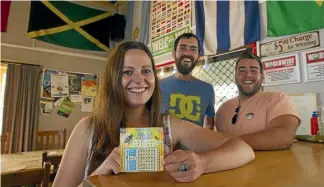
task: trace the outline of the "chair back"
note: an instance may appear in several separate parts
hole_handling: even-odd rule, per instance
[[[42,165],[47,162],[50,162],[53,167],[53,170],[51,170],[50,175],[50,182],[53,182],[55,178],[57,172],[62,158],[62,155],[48,155],[47,151],[44,151],[42,154]]]
[[[9,148],[11,140],[11,133],[8,132],[6,135],[2,135],[1,138],[1,154],[8,154],[9,152]]]
[[[66,144],[66,129],[64,128],[63,130],[59,131],[37,131],[35,134],[35,150],[43,150],[60,149],[64,149]],[[56,136],[58,139],[58,141],[56,141]]]
[[[49,186],[50,168],[50,162],[46,162],[45,166],[42,168],[32,169],[19,171],[17,172],[13,172],[1,174],[1,186],[15,186],[30,185],[41,184],[41,187],[47,187]]]

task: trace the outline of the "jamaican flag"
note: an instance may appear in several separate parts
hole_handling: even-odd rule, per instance
[[[124,30],[126,23],[125,16],[116,14],[112,16],[111,12],[107,12],[83,6],[73,3],[65,1],[31,1],[31,5],[28,25],[27,36],[46,42],[66,47],[86,50],[99,51],[109,51],[109,45],[110,37],[113,41],[117,35],[123,39],[124,35]],[[118,34],[115,34],[117,30]]]

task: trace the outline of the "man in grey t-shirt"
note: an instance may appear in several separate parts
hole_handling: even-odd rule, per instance
[[[176,74],[161,80],[160,83],[163,101],[161,110],[163,114],[171,114],[177,117],[194,123],[200,126],[204,126],[210,129],[214,129],[214,121],[215,111],[214,107],[215,101],[215,94],[212,85],[196,78],[191,75],[192,71],[198,62],[199,58],[200,46],[198,37],[191,33],[186,33],[181,35],[175,40],[173,53],[172,54],[174,58],[177,69]]]

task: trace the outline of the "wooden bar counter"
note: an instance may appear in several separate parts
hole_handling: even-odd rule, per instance
[[[324,187],[324,144],[304,142],[295,142],[291,149],[280,151],[260,151],[256,152],[256,159],[250,163],[242,167],[231,170],[206,174],[202,175],[199,179],[191,183],[180,183],[175,181],[167,172],[149,173],[123,173],[118,175],[104,176],[93,176],[84,181],[84,187],[104,187],[108,186],[119,187],[169,187],[167,186],[178,187],[188,186],[197,187],[274,187]]]

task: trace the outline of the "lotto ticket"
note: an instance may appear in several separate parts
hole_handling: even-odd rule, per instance
[[[120,128],[120,138],[121,160],[121,172],[152,172],[163,171],[163,167],[162,163],[164,154],[164,144],[163,127],[153,127],[149,128]]]

